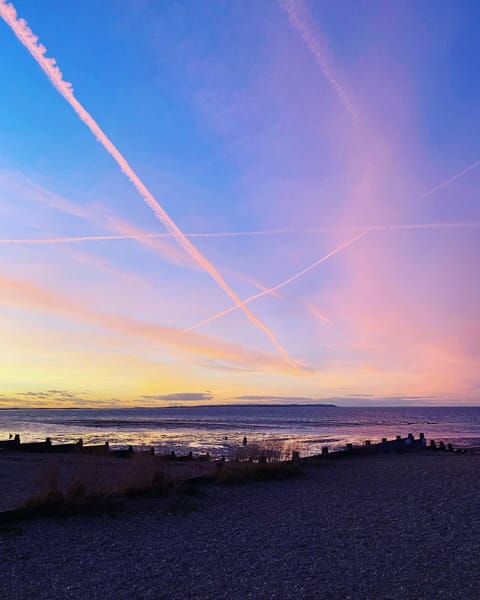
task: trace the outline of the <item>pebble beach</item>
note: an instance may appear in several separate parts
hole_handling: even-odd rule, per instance
[[[428,598],[475,599],[480,597],[478,566],[480,562],[479,456],[427,452],[319,461],[318,465],[306,465],[302,476],[290,480],[229,485],[209,484],[200,486],[198,495],[185,498],[174,506],[168,498],[128,500],[119,512],[104,516],[84,516],[30,520],[3,530],[0,534],[2,568],[0,572],[0,599],[11,600],[20,598],[51,599],[213,599],[269,598],[286,599],[419,599]]]

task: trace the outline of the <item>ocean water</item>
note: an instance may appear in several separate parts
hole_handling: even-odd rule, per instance
[[[98,444],[109,441],[112,447],[123,447],[130,444],[139,449],[152,446],[165,451],[185,452],[191,450],[195,453],[208,452],[214,455],[228,454],[236,446],[240,445],[244,436],[251,442],[279,441],[296,444],[304,455],[318,453],[325,444],[332,449],[344,446],[348,441],[357,444],[369,439],[374,443],[384,437],[392,439],[397,435],[418,434],[423,431],[427,438],[451,442],[459,447],[480,446],[480,407],[456,407],[352,408],[291,405],[285,406],[245,406],[207,406],[159,408],[113,409],[38,409],[0,410],[0,439],[6,439],[11,434],[20,434],[22,441],[39,441],[51,436],[53,443],[73,442],[82,437],[85,444]]]

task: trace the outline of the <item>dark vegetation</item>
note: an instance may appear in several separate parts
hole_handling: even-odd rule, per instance
[[[156,462],[147,456],[137,456],[129,459],[121,470],[110,470],[100,463],[76,465],[75,471],[67,477],[54,461],[47,463],[39,479],[38,492],[15,510],[0,514],[0,535],[21,535],[21,528],[17,525],[20,521],[35,518],[64,518],[72,516],[111,515],[125,508],[128,500],[155,499],[164,499],[163,505],[168,513],[191,512],[201,509],[198,499],[202,494],[202,485],[230,485],[257,482],[280,481],[300,476],[303,472],[298,461],[291,461],[292,449],[281,443],[255,444],[239,448],[230,459],[211,463],[211,472],[205,475],[181,478],[166,464]]]

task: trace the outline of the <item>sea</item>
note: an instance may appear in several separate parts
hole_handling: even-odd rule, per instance
[[[67,443],[83,439],[84,444],[104,444],[107,440],[112,448],[122,448],[131,445],[138,450],[154,446],[157,452],[196,453],[209,453],[214,456],[229,455],[241,445],[245,436],[249,443],[268,444],[294,444],[303,456],[319,453],[324,445],[333,450],[343,448],[347,443],[362,444],[366,439],[374,443],[385,437],[392,440],[398,435],[405,437],[411,432],[416,438],[422,431],[428,440],[451,442],[456,447],[480,447],[480,407],[343,407],[308,405],[224,405],[150,408],[88,409],[0,409],[0,439],[8,439],[10,435],[20,434],[22,441],[40,441],[50,436],[52,443]]]

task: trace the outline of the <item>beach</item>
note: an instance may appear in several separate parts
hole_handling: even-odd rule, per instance
[[[480,75],[480,0],[249,0],[106,0],[102,1],[0,0],[0,600],[480,600],[480,200]]]
[[[128,500],[119,512],[108,515],[27,520],[1,533],[2,567],[0,574],[0,598],[7,600],[21,598],[209,599],[254,598],[382,599],[429,598],[474,599],[480,597],[480,585],[477,570],[480,559],[479,456],[427,451],[409,454],[395,454],[322,460],[305,464],[302,476],[293,479],[232,485],[208,484],[199,487],[198,494],[173,503],[169,498],[140,498]]]

